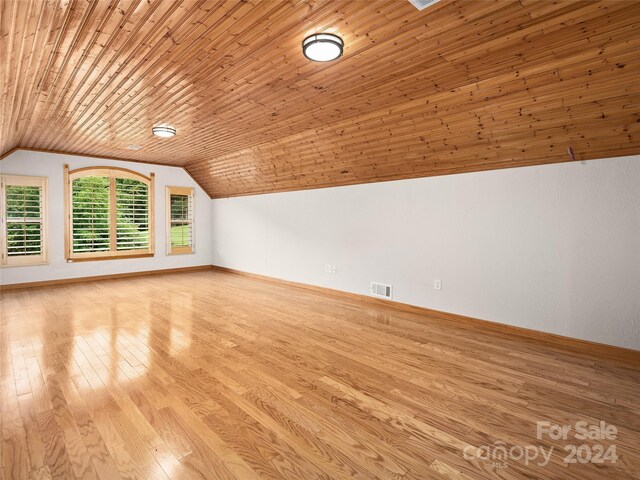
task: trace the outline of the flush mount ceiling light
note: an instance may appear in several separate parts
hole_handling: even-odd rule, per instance
[[[313,61],[322,62],[326,62],[334,60],[340,57],[343,52],[344,42],[339,36],[327,33],[319,33],[306,37],[302,43],[303,53],[305,57]]]
[[[176,130],[174,127],[170,126],[153,126],[152,129],[153,134],[159,137],[166,138],[172,137],[176,135]]]

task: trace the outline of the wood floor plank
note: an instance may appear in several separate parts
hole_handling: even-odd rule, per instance
[[[142,278],[129,278],[0,292],[0,410],[0,478],[129,479],[225,479],[230,480],[285,479],[511,479],[631,479],[640,477],[640,365],[551,345],[504,332],[444,319],[223,272],[202,271]],[[598,440],[536,438],[536,421],[572,424],[580,420],[595,424],[602,421],[617,427],[616,463],[564,463],[566,444],[598,445]],[[547,465],[527,464],[521,459],[507,459],[506,466],[463,455],[503,442],[509,447],[531,445],[555,449]]]
[[[56,421],[54,410],[45,411],[38,414],[38,420],[43,443],[45,447],[45,463],[49,468],[53,479],[66,479],[75,478],[72,464],[68,454],[68,445],[66,444],[60,427]]]
[[[27,447],[29,459],[29,469],[35,470],[45,466],[44,457],[45,459],[45,447],[43,443],[39,428],[36,410],[33,399],[32,393],[19,397],[18,400],[22,421],[26,436]]]

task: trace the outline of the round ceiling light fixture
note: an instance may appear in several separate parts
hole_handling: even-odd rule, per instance
[[[302,47],[304,56],[310,60],[318,62],[326,62],[334,60],[343,55],[344,42],[339,36],[328,33],[317,33],[309,36],[303,40]]]
[[[152,130],[153,134],[159,137],[163,138],[167,138],[172,137],[176,135],[176,130],[174,127],[170,126],[162,125],[164,126],[156,126],[152,127]]]

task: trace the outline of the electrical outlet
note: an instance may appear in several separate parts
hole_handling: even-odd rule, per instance
[[[441,290],[442,284],[440,279],[435,279],[433,284],[433,288],[437,290]]]
[[[335,265],[329,264],[325,264],[325,273],[331,274],[335,274],[337,273],[337,269]]]

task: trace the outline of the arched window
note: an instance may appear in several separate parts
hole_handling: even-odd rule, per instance
[[[82,168],[70,171],[65,164],[65,233],[66,259],[71,260],[84,260],[141,256],[150,256],[154,255],[153,200],[154,173],[148,177],[126,169],[111,167]]]

